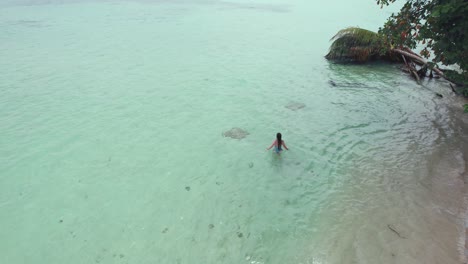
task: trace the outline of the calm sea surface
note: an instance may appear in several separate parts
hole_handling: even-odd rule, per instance
[[[398,6],[380,9],[373,0],[345,1],[277,0],[273,1],[171,0],[110,1],[7,0],[0,3],[0,263],[16,264],[147,263],[319,264],[362,263],[459,263],[463,262],[465,197],[462,175],[465,167],[464,146],[466,140],[453,106],[458,103],[445,82],[434,80],[419,86],[393,65],[336,65],[324,60],[332,36],[340,29],[356,25],[375,31]],[[291,149],[280,156],[266,151],[278,131]],[[250,133],[241,140],[222,136],[230,128],[240,128]]]

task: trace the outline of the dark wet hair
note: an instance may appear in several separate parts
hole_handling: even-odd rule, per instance
[[[277,146],[279,150],[281,147],[282,140],[282,136],[281,133],[278,132],[276,136],[277,140]]]

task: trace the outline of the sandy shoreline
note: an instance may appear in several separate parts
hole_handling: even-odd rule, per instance
[[[452,109],[455,113],[455,118],[459,126],[459,134],[461,141],[460,149],[461,149],[463,155],[464,165],[464,169],[460,176],[464,185],[463,188],[463,192],[464,196],[463,199],[464,213],[463,211],[464,219],[465,233],[464,238],[461,242],[465,245],[461,247],[461,263],[468,264],[468,133],[468,114],[463,112],[463,105],[468,103],[468,100],[461,98],[456,98],[454,105],[454,109]]]

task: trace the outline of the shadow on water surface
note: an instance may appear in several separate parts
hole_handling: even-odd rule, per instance
[[[272,153],[268,153],[270,162],[272,168],[278,169],[282,169],[284,160],[284,157],[282,157],[282,154],[278,154],[273,151],[270,152]]]

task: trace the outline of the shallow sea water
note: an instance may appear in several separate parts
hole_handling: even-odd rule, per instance
[[[58,1],[20,0],[2,2],[0,8],[0,263],[251,263],[463,263],[465,191],[462,175],[465,169],[466,123],[460,123],[453,105],[459,104],[445,82],[434,80],[419,86],[393,65],[335,65],[324,60],[332,37],[341,27],[358,26],[375,31],[397,7],[381,9],[371,0],[310,3],[306,1],[150,1]],[[290,148],[281,156],[265,151],[279,131]],[[224,132],[238,127],[249,133],[243,140],[223,137]]]

